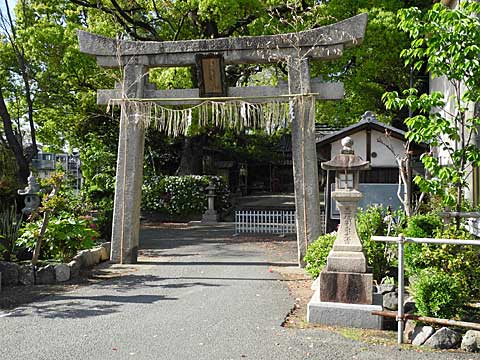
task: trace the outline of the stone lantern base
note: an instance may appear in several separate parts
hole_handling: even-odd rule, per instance
[[[206,210],[202,217],[201,223],[207,224],[211,224],[216,223],[219,221],[219,217],[218,213],[214,210]]]
[[[371,329],[383,329],[383,319],[381,316],[371,315],[372,310],[382,311],[382,306],[380,300],[378,304],[374,304],[373,291],[373,275],[368,273],[338,272],[323,270],[316,282],[316,291],[308,304],[307,313],[307,321],[313,323]]]
[[[373,281],[373,275],[368,273],[356,273],[342,272],[322,271],[320,275],[320,301],[333,302],[339,302],[355,304],[364,304],[371,305],[373,301],[372,297],[373,291],[372,287]]]
[[[308,304],[307,313],[307,321],[310,323],[314,323],[335,326],[340,326],[379,330],[383,328],[383,317],[374,315],[371,315],[372,311],[382,311],[382,305],[376,305],[355,304],[332,302],[323,302],[319,301],[319,292],[318,289]]]

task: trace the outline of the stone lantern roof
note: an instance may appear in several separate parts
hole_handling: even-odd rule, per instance
[[[347,136],[341,142],[343,147],[341,153],[334,156],[330,161],[324,162],[321,165],[322,169],[327,170],[370,170],[370,162],[364,160],[359,156],[355,155],[353,149],[353,140]]]

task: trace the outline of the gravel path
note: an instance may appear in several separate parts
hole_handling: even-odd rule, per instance
[[[145,228],[142,232],[143,257],[138,265],[113,266],[124,270],[121,276],[70,292],[50,297],[0,316],[0,359],[209,359],[401,359],[405,360],[414,359],[478,359],[475,355],[461,353],[405,351],[394,347],[369,345],[347,339],[335,333],[318,329],[288,329],[280,326],[294,303],[288,291],[286,282],[279,279],[279,275],[271,271],[271,266],[287,266],[289,253],[273,252],[262,242],[243,242],[238,238],[232,238],[231,228],[222,226],[214,228],[200,227],[163,229]]]

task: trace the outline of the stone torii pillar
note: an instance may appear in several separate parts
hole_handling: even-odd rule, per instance
[[[227,88],[228,97],[249,97],[249,102],[257,102],[252,97],[296,95],[306,95],[291,98],[279,96],[278,101],[291,101],[292,127],[292,142],[297,224],[298,259],[301,266],[307,245],[318,237],[320,230],[318,174],[315,140],[314,99],[343,99],[343,84],[312,81],[309,71],[309,61],[317,59],[327,60],[340,57],[345,47],[359,44],[363,39],[367,22],[367,14],[361,14],[332,25],[296,33],[266,36],[163,42],[121,41],[80,31],[78,35],[81,52],[95,56],[99,66],[110,68],[123,68],[125,76],[120,87],[110,90],[99,90],[97,94],[97,104],[107,104],[110,99],[150,99],[162,105],[194,105],[202,102],[199,89],[157,90],[145,80],[149,68],[189,66],[195,65],[197,56],[219,55],[225,64],[237,64],[286,63],[289,71],[288,86]],[[111,261],[123,263],[135,263],[137,259],[143,155],[144,133],[143,124],[136,118],[134,109],[126,102],[122,106],[115,192]]]

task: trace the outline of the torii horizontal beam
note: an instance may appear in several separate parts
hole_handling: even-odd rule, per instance
[[[195,55],[213,53],[222,54],[226,64],[237,63],[271,63],[286,59],[293,56],[305,56],[311,59],[331,59],[341,57],[343,48],[361,43],[363,39],[367,22],[367,14],[361,14],[334,24],[296,33],[291,33],[275,35],[177,41],[154,42],[117,40],[79,30],[77,33],[81,52],[96,56],[98,64],[103,67],[118,67],[123,66],[128,62],[150,67],[187,66],[195,64]]]
[[[282,84],[277,87],[264,86],[244,87],[228,87],[228,99],[240,98],[251,103],[257,103],[265,101],[266,97],[273,99],[278,102],[287,102],[291,100],[291,97],[280,97],[289,94],[287,84]],[[182,89],[160,90],[145,88],[143,99],[152,101],[159,105],[197,105],[210,98],[200,99],[199,89]],[[343,83],[333,82],[323,82],[318,79],[312,79],[311,87],[311,91],[317,99],[324,100],[338,100],[343,99],[344,93],[344,87]],[[97,105],[107,105],[112,100],[117,100],[121,99],[123,95],[121,89],[103,89],[97,91]]]

